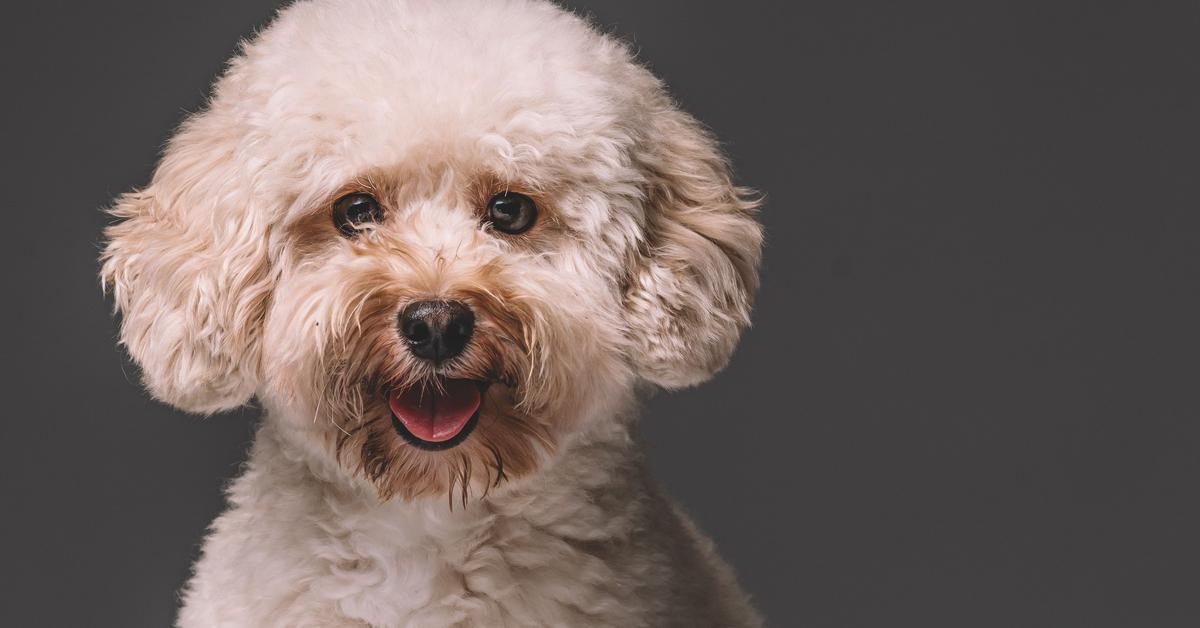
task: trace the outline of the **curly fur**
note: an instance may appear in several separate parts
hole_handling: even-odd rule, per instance
[[[304,0],[288,7],[232,61],[205,110],[189,118],[172,138],[149,186],[117,199],[101,272],[121,317],[121,337],[154,397],[188,411],[210,414],[259,399],[266,412],[246,469],[229,490],[230,508],[214,524],[185,595],[179,626],[753,626],[761,622],[711,545],[647,478],[631,432],[641,382],[669,388],[699,384],[725,365],[749,317],[762,240],[751,193],[735,186],[715,141],[618,42],[550,3],[534,0]],[[446,377],[487,382],[477,427],[463,443],[442,452],[417,449],[394,433],[386,392],[400,387],[436,386]],[[396,332],[396,314],[409,302],[450,297],[470,305],[478,320],[464,355],[437,366],[413,358]],[[536,199],[541,213],[532,231],[512,237],[489,228],[483,214],[488,197],[515,190]],[[385,219],[348,238],[333,226],[329,205],[348,191],[373,194]]]

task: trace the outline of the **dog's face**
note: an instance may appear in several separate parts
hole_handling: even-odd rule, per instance
[[[537,470],[569,437],[617,420],[638,380],[672,388],[701,382],[725,364],[748,317],[762,239],[751,201],[734,185],[715,143],[692,118],[677,110],[656,79],[632,61],[626,49],[569,14],[541,2],[403,2],[399,0],[348,0],[294,4],[232,63],[207,110],[189,119],[172,140],[150,186],[118,199],[102,272],[122,315],[122,337],[153,395],[186,410],[212,413],[258,397],[284,430],[389,496],[478,495]]]

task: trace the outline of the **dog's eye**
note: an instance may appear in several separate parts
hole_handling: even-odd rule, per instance
[[[361,193],[351,193],[337,199],[333,204],[333,218],[335,226],[346,236],[353,236],[357,234],[361,226],[371,223],[378,223],[382,218],[382,211],[376,199],[369,194]]]
[[[509,234],[520,234],[532,227],[537,217],[537,207],[532,199],[522,194],[511,192],[505,192],[492,197],[488,204],[488,219],[497,230]]]

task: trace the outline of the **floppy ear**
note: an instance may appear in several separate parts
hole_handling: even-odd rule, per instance
[[[647,176],[646,238],[625,294],[627,324],[634,347],[633,361],[642,378],[669,389],[701,383],[725,365],[749,319],[753,296],[757,287],[763,235],[756,217],[757,201],[748,189],[733,186],[729,168],[714,139],[690,116],[669,105],[657,112],[638,159]]]
[[[235,164],[236,126],[210,112],[189,119],[171,141],[149,187],[120,196],[111,212],[121,220],[105,230],[107,245],[101,257],[103,285],[113,293],[116,309],[121,315],[121,341],[142,370],[144,383],[155,398],[191,412],[210,413],[235,407],[249,401],[257,384],[261,327],[271,289],[268,267],[265,217],[253,207],[248,174]]]

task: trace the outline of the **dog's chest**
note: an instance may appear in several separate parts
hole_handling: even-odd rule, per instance
[[[480,626],[578,625],[595,622],[600,615],[618,622],[631,621],[634,610],[618,600],[612,568],[586,548],[520,519],[503,519],[488,515],[475,518],[424,514],[395,519],[371,518],[350,521],[310,548],[325,566],[312,583],[310,591],[329,600],[342,615],[375,626]]]

